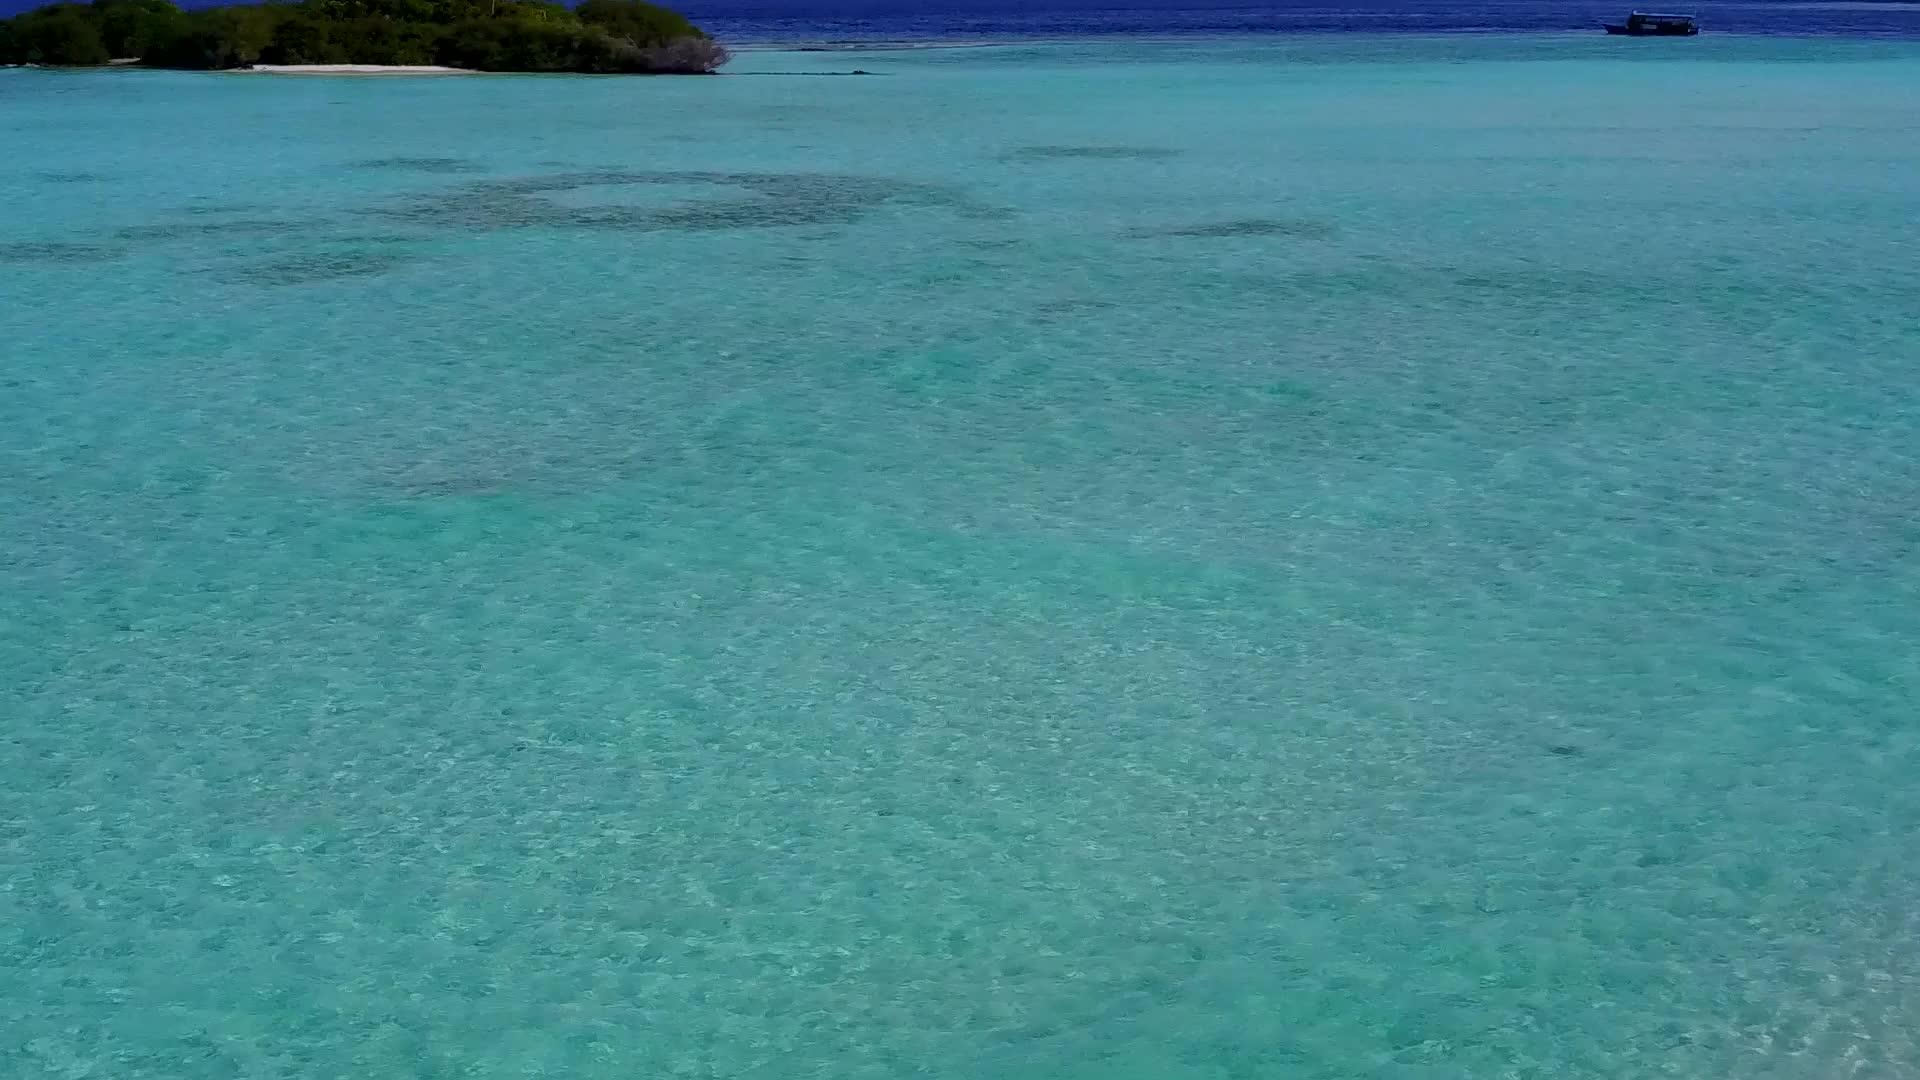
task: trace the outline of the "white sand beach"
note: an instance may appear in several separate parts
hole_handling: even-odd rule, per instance
[[[310,75],[355,74],[360,75],[411,75],[478,74],[471,69],[426,65],[323,64],[303,65],[278,65],[256,64],[241,71],[275,74]]]

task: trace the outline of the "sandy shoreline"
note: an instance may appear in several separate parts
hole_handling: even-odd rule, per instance
[[[309,75],[351,74],[368,75],[434,75],[455,74],[459,75],[478,74],[475,70],[441,66],[424,65],[323,64],[305,65],[278,65],[256,64],[240,71],[273,74]]]

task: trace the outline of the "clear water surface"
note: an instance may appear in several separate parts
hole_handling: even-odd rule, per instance
[[[311,79],[128,72],[0,74],[0,1076],[73,1077],[1901,1077],[1920,1071],[1920,470],[1920,45],[1894,41],[1536,35],[1202,40],[841,54],[750,52],[728,79]]]

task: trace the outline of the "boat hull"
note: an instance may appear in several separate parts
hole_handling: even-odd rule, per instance
[[[1683,28],[1634,28],[1618,24],[1603,24],[1607,34],[1626,36],[1696,36],[1699,28],[1691,26]]]

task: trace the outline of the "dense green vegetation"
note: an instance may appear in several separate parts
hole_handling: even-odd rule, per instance
[[[147,66],[195,69],[231,69],[256,64],[333,64],[442,65],[493,71],[629,73],[707,73],[726,63],[727,51],[677,13],[637,0],[585,0],[575,10],[543,0],[308,0],[183,12],[167,0],[94,0],[89,4],[59,3],[0,22],[0,64],[101,65],[115,59],[135,59]]]

